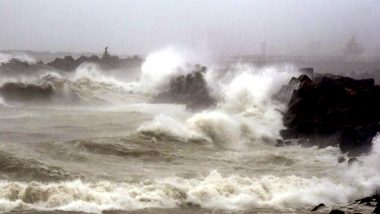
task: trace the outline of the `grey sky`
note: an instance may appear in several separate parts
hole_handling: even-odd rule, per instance
[[[373,54],[380,49],[380,0],[217,0],[137,0],[133,1],[123,0],[0,0],[0,49],[22,49],[58,51],[84,51],[99,52],[107,44],[113,52],[131,54],[135,53],[144,54],[156,49],[170,45],[207,50],[217,53],[228,54],[243,53],[241,54],[259,53],[261,43],[266,41],[268,52],[279,54],[289,54],[306,53],[310,41],[319,42],[323,53],[339,54],[349,38],[354,34],[365,47],[368,54]]]

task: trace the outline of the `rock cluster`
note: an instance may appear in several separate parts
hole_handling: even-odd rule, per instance
[[[342,152],[349,152],[353,155],[369,151],[371,147],[372,139],[380,129],[380,86],[375,85],[373,79],[368,79],[356,80],[348,77],[327,75],[320,75],[312,79],[305,75],[301,75],[298,79],[298,88],[293,91],[291,98],[288,104],[288,109],[284,114],[283,121],[286,129],[281,131],[281,135],[285,140],[292,139],[308,139],[307,142],[318,146],[338,145]],[[290,83],[294,86],[294,80]]]
[[[134,66],[139,65],[142,63],[142,59],[141,59],[137,56],[125,59],[121,59],[117,56],[112,56],[114,55],[109,54],[108,49],[107,47],[104,52],[102,57],[99,57],[95,55],[89,56],[91,57],[84,56],[78,57],[80,58],[75,59],[71,56],[66,56],[63,58],[57,58],[51,62],[47,63],[47,65],[56,69],[64,71],[72,71],[76,69],[80,64],[87,62],[92,63],[96,63],[102,68],[106,70],[109,69],[117,69],[129,66]]]
[[[206,67],[201,67],[200,69],[192,73],[191,73],[177,77],[171,80],[169,90],[164,92],[160,93],[153,98],[153,102],[158,103],[170,103],[185,104],[188,109],[195,110],[207,108],[215,105],[216,101],[210,94],[203,74],[207,71]]]
[[[322,213],[326,213],[330,210],[329,214],[334,214],[355,213],[371,213],[376,214],[380,213],[380,204],[379,202],[380,198],[378,194],[374,194],[374,195],[360,199],[350,202],[344,205],[336,206],[326,206],[326,205],[322,203],[314,207],[309,211],[313,212]]]

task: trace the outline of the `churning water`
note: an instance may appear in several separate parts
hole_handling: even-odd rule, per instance
[[[198,112],[187,111],[184,106],[172,104],[149,104],[149,97],[167,88],[171,77],[186,73],[186,68],[178,72],[177,67],[183,65],[185,59],[168,49],[148,56],[140,74],[133,77],[121,77],[116,74],[99,69],[96,65],[88,64],[82,65],[73,73],[65,74],[47,70],[34,76],[2,77],[1,84],[14,81],[43,85],[48,83],[54,86],[55,94],[50,103],[7,102],[0,98],[0,212],[20,210],[57,210],[99,213],[106,210],[144,211],[144,208],[164,208],[165,212],[190,213],[212,210],[240,212],[261,211],[267,213],[290,212],[300,212],[321,203],[335,205],[372,194],[380,183],[380,138],[375,138],[373,152],[368,156],[362,158],[364,165],[355,165],[350,168],[344,163],[338,163],[337,158],[344,155],[337,148],[331,147],[320,149],[313,147],[306,148],[299,146],[275,147],[275,141],[282,126],[281,113],[287,106],[273,98],[297,71],[292,66],[257,68],[250,65],[234,65],[222,74],[210,68],[206,77],[211,94],[218,99],[218,106]]]

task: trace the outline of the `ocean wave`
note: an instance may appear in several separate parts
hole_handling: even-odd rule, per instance
[[[59,167],[48,165],[36,160],[29,158],[20,158],[4,151],[0,151],[0,171],[1,173],[0,178],[5,179],[26,180],[35,179],[33,180],[48,181],[68,179],[71,177],[70,174]]]
[[[68,74],[53,72],[46,72],[37,77],[5,78],[2,82],[0,89],[0,93],[6,102],[31,103],[69,104],[121,104],[137,102],[143,102],[146,100],[143,94],[135,94],[131,92],[129,85],[110,76],[103,74],[99,67],[94,64],[81,64],[73,74]]]
[[[206,136],[188,127],[179,120],[177,120],[164,114],[159,114],[161,115],[156,116],[153,121],[143,124],[136,130],[141,134],[152,137],[154,139],[168,140],[187,141],[210,141],[210,139]]]
[[[13,59],[15,59],[19,60],[23,62],[31,63],[35,63],[37,61],[34,58],[25,53],[21,53],[11,54],[0,53],[0,64],[4,63],[8,63],[9,62]]]
[[[79,211],[100,213],[104,210],[114,209],[125,210],[134,210],[152,207],[169,208],[192,206],[198,206],[204,208],[210,208],[232,210],[247,210],[259,207],[290,208],[297,208],[308,207],[319,203],[334,204],[347,202],[361,196],[373,193],[372,189],[363,185],[355,186],[338,182],[325,178],[310,177],[306,178],[295,176],[278,177],[269,175],[260,177],[248,177],[236,175],[222,176],[218,171],[213,171],[207,177],[189,179],[174,177],[153,181],[115,183],[106,181],[101,182],[87,183],[80,180],[65,182],[45,183],[33,182],[25,183],[4,181],[0,182],[0,211],[7,211],[16,210],[21,207],[25,209],[54,209],[70,211]]]
[[[290,66],[280,67],[256,68],[251,65],[236,65],[222,77],[216,77],[212,74],[207,79],[207,83],[214,92],[214,96],[218,98],[218,104],[215,108],[196,113],[184,120],[178,120],[165,115],[159,115],[150,123],[145,124],[137,130],[150,135],[169,136],[187,141],[195,138],[221,145],[224,147],[237,148],[245,144],[250,144],[259,142],[274,143],[275,139],[280,138],[279,132],[283,127],[281,111],[285,111],[286,105],[272,98],[279,92],[282,85],[288,82],[292,76],[298,74],[295,68]]]
[[[152,149],[148,149],[130,148],[118,143],[99,143],[88,140],[74,140],[76,141],[71,141],[68,143],[74,145],[76,151],[84,151],[88,152],[108,155],[112,155],[126,157],[136,157],[147,156],[152,157],[159,156],[160,152],[156,150]]]

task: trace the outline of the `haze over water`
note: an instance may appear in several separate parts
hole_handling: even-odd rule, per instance
[[[43,211],[53,212],[68,211],[99,213],[115,210],[122,213],[135,212],[140,213],[253,213],[306,213],[313,207],[321,203],[334,207],[342,206],[352,201],[375,193],[380,183],[379,169],[380,138],[374,137],[372,152],[359,158],[363,163],[347,167],[347,163],[338,163],[338,158],[349,158],[336,147],[319,148],[296,145],[276,147],[279,131],[284,128],[281,114],[287,110],[287,102],[276,98],[284,84],[301,74],[297,63],[279,61],[260,63],[238,61],[236,55],[262,56],[262,42],[267,44],[265,54],[277,56],[341,56],[347,41],[354,36],[366,50],[357,58],[361,69],[376,67],[377,61],[372,63],[378,52],[380,33],[376,20],[380,17],[380,5],[375,1],[322,1],[312,2],[290,1],[191,1],[187,2],[167,1],[153,2],[141,1],[15,1],[0,0],[0,49],[17,51],[1,51],[0,56],[0,88],[10,83],[16,88],[30,87],[26,96],[9,96],[1,88],[0,105],[0,213],[24,210],[36,213]],[[196,63],[207,67],[204,78],[207,89],[217,104],[204,109],[192,110],[181,104],[152,102],[153,97],[170,89],[172,79],[193,72]],[[141,54],[141,64],[130,59],[133,65],[115,69],[109,69],[96,62],[84,62],[70,72],[35,63],[60,54],[56,53],[37,53],[41,51],[95,52],[107,45],[118,54],[128,55]],[[27,71],[7,65],[26,62]],[[309,49],[308,44],[315,41],[319,44],[319,51]],[[48,101],[42,99],[47,88],[53,92]],[[37,51],[32,53],[21,50]]]

